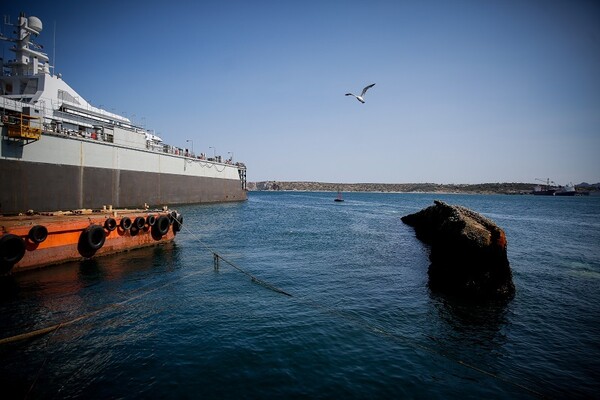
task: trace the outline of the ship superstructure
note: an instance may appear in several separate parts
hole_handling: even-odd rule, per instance
[[[166,144],[153,132],[135,124],[128,118],[91,105],[57,74],[52,73],[49,58],[34,41],[44,27],[38,17],[26,17],[22,12],[15,27],[16,38],[0,37],[3,41],[14,43],[10,50],[15,53],[15,60],[1,61],[0,92],[1,137],[0,154],[0,214],[18,213],[33,210],[39,211],[96,208],[106,205],[117,207],[139,207],[145,204],[162,205],[210,202],[239,201],[246,199],[246,168],[244,164],[222,159],[216,155],[212,158],[199,157],[186,149]]]
[[[556,185],[555,182],[550,180],[549,178],[545,181],[536,177],[536,180],[546,183],[543,185],[536,185],[531,193],[535,195],[552,196],[576,196],[577,192],[575,187],[572,182],[564,186]]]

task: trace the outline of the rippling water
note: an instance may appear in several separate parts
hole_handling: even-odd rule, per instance
[[[0,346],[0,380],[4,393],[16,393],[16,398],[298,398],[534,398],[538,396],[580,398],[598,397],[600,382],[600,197],[558,197],[348,193],[344,203],[334,203],[332,193],[258,193],[245,203],[180,207],[186,226],[172,245],[146,249],[14,276],[0,285],[0,328],[4,338],[84,317],[40,337]],[[413,229],[400,222],[400,217],[431,205],[434,199],[465,206],[490,218],[505,230],[516,295],[509,303],[474,307],[431,294],[427,286],[428,248],[415,238]],[[249,274],[292,295],[271,290],[221,260],[218,272],[214,268],[210,247]]]

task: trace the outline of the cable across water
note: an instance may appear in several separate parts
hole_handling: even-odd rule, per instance
[[[371,324],[359,317],[346,315],[338,310],[317,302],[306,296],[294,296],[288,292],[253,275],[223,256],[199,239],[192,231],[176,219],[172,220],[180,225],[179,229],[183,228],[206,250],[213,254],[214,267],[218,272],[220,260],[247,276],[254,282],[268,289],[286,296],[296,298],[301,302],[313,308],[349,322],[368,331],[392,340],[446,359],[447,360],[525,391],[535,396],[543,398],[543,394],[529,387],[461,360],[431,347],[418,343],[413,340],[391,332],[382,327]],[[141,293],[123,301],[109,305],[76,318],[58,323],[48,327],[1,339],[0,346],[28,339],[39,337],[46,334],[55,332],[64,327],[97,315],[110,309],[117,308],[184,279],[207,271],[201,270],[190,273],[159,286]]]
[[[428,346],[416,342],[408,338],[392,333],[381,327],[372,325],[360,318],[348,316],[335,309],[316,302],[305,296],[297,297],[275,286],[257,278],[225,258],[206,244],[201,241],[191,230],[184,226],[181,226],[201,245],[207,250],[213,254],[215,270],[218,270],[218,261],[222,260],[235,269],[250,277],[252,281],[260,284],[269,289],[289,297],[293,297],[314,308],[343,319],[363,328],[375,334],[385,337],[394,341],[403,343],[413,347],[441,357],[472,370],[523,390],[531,394],[541,398],[547,397],[541,393],[529,387],[500,376],[484,369],[461,360]]]

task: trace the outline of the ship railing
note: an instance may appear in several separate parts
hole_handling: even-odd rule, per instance
[[[113,136],[105,133],[101,133],[91,132],[87,130],[75,130],[62,127],[55,123],[51,123],[43,122],[41,117],[36,117],[25,115],[21,113],[23,122],[19,122],[13,121],[12,129],[4,118],[9,116],[5,110],[22,111],[23,107],[31,107],[32,105],[15,100],[2,97],[3,116],[3,120],[9,127],[9,137],[17,139],[24,139],[30,141],[39,140],[42,133],[55,136],[66,136],[86,140],[95,140],[110,143],[114,143]],[[182,148],[148,140],[146,144],[146,149],[150,151],[175,155],[191,159],[195,161],[217,164],[233,165],[240,169],[246,169],[245,164],[237,162],[234,164],[231,159],[223,161],[221,156],[217,156],[213,158],[207,158],[203,155],[197,156],[191,152],[187,152]],[[68,116],[63,111],[57,109],[53,111],[60,115]],[[36,104],[33,108],[39,110],[48,111]],[[68,115],[69,118],[77,120],[77,116]],[[113,122],[109,125],[121,125]],[[145,133],[145,130],[140,130],[139,133]],[[80,126],[82,125],[77,121]]]
[[[36,141],[40,139],[42,131],[41,118],[36,116],[31,116],[20,113],[16,115],[2,115],[2,122],[8,126],[8,137],[17,140],[24,140],[27,142]]]
[[[4,97],[2,97],[2,103],[3,115],[5,114],[6,110],[16,111],[21,112],[24,106],[29,106],[29,104],[28,103],[24,103],[20,101]]]

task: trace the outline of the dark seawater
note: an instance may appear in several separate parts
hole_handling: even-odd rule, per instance
[[[4,399],[11,392],[15,398],[201,398],[224,399],[255,398],[441,398],[534,398],[541,395],[553,398],[600,398],[600,197],[557,198],[532,196],[346,193],[344,203],[334,203],[335,193],[251,193],[245,203],[180,207],[186,226],[172,245],[140,250],[78,263],[70,263],[5,279],[0,286],[0,329],[3,338],[87,316],[46,335],[0,346],[0,382]],[[505,230],[517,294],[510,303],[473,306],[435,295],[427,287],[428,248],[417,240],[412,229],[401,222],[400,217],[433,204],[434,198],[465,206],[490,218]],[[253,276],[288,293],[292,298],[266,287],[222,261],[216,273],[208,246]]]

